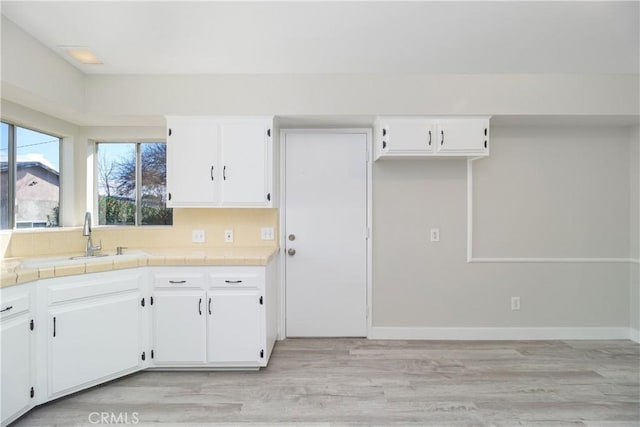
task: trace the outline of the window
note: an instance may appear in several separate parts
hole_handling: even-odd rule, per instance
[[[60,138],[50,135],[2,122],[1,126],[0,167],[1,198],[0,203],[0,228],[4,229],[21,228],[36,228],[55,227],[59,225],[60,196]]]
[[[166,144],[162,142],[114,143],[96,143],[96,159],[98,206],[98,224],[103,225],[172,225],[172,210],[166,207]]]

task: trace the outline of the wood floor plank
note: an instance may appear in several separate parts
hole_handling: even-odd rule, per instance
[[[244,424],[274,426],[382,425],[459,426],[640,426],[640,345],[629,341],[397,341],[323,338],[319,339],[290,339],[277,343],[268,367],[255,372],[141,372],[38,407],[17,421],[14,426],[90,425],[88,417],[91,412],[137,413],[141,425],[235,425]]]

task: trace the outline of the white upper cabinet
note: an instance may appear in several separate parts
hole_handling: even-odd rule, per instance
[[[401,156],[406,155],[424,155],[432,152],[435,139],[436,125],[435,121],[427,119],[417,118],[387,118],[380,121],[380,125],[377,131],[381,134],[377,136],[381,139],[381,150],[382,154],[392,156],[397,155]]]
[[[454,154],[458,153],[463,155],[474,154],[484,155],[488,154],[489,128],[489,119],[466,118],[464,119],[444,119],[438,120],[437,128],[438,140],[436,145],[438,153],[450,153]]]
[[[169,196],[167,206],[173,207],[272,207],[272,180],[273,169],[272,140],[273,118],[229,118],[207,117],[167,117],[167,183]]]
[[[379,117],[376,121],[374,130],[375,138],[375,159],[386,158],[406,158],[469,157],[485,156],[489,154],[489,117]]]
[[[221,122],[220,127],[222,178],[222,206],[269,206],[271,198],[270,192],[271,158],[271,146],[270,142],[271,128],[271,123],[262,121],[242,122]]]
[[[220,171],[221,165],[216,162],[218,155],[218,127],[216,122],[202,118],[181,118],[168,119],[167,140],[167,166],[168,200],[167,205],[171,207],[198,206],[206,206],[219,203],[219,189],[218,182],[222,175]]]

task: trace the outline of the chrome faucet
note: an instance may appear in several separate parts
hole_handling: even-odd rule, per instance
[[[89,257],[91,256],[95,256],[95,252],[102,250],[102,244],[95,246],[93,244],[91,234],[91,212],[87,211],[84,218],[83,233],[82,235],[87,237],[86,250],[85,256]]]

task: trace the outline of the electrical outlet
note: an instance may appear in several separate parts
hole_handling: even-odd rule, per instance
[[[225,230],[224,235],[224,239],[226,243],[232,243],[234,239],[233,236],[233,230]]]
[[[439,242],[440,240],[440,231],[438,228],[434,228],[430,230],[430,241],[433,242]]]
[[[264,240],[274,240],[274,228],[272,227],[262,227],[261,230],[261,239]]]
[[[520,302],[520,297],[518,296],[512,296],[511,299],[511,310],[520,310],[521,305]]]
[[[203,230],[192,230],[192,242],[195,243],[205,243],[206,238],[205,231]]]

